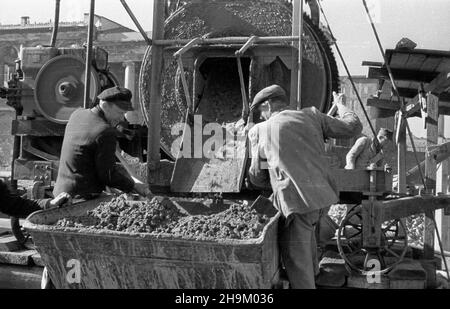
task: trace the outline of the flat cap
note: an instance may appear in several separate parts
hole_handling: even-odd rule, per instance
[[[107,89],[101,93],[98,97],[98,99],[109,102],[113,103],[119,107],[120,108],[127,111],[132,111],[133,107],[131,102],[132,96],[132,92],[129,90],[125,88],[117,87],[114,87]]]
[[[251,110],[258,108],[261,104],[270,99],[276,98],[280,98],[286,101],[287,99],[286,93],[283,89],[283,88],[278,85],[272,85],[260,91],[255,97],[251,106]]]
[[[393,139],[393,134],[394,132],[390,130],[385,128],[381,128],[379,132],[379,135],[385,136],[390,140],[392,141]]]

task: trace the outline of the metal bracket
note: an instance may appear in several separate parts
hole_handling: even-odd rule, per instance
[[[36,148],[31,145],[31,141],[27,138],[23,138],[22,141],[22,149],[31,154],[44,160],[51,161],[58,161],[59,159],[58,157],[51,155]]]
[[[40,182],[45,186],[50,186],[52,181],[52,163],[50,162],[36,162],[33,169],[33,178],[35,182]]]
[[[248,49],[252,46],[253,46],[255,42],[259,39],[257,36],[253,36],[248,39],[248,40],[243,46],[240,50],[236,51],[235,55],[238,57],[239,57],[243,56]]]

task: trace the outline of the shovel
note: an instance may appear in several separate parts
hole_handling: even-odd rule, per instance
[[[128,173],[135,183],[140,184],[145,184],[143,180],[137,175],[128,163],[123,157],[119,148],[117,148],[115,152],[116,157],[118,158],[120,162]],[[154,197],[153,193],[150,191],[149,193],[144,195],[143,194],[139,194],[146,198],[151,199]]]

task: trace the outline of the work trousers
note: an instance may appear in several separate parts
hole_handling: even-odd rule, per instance
[[[290,284],[292,289],[316,289],[315,278],[319,272],[315,227],[319,220],[320,215],[320,211],[316,211],[304,214],[293,214],[280,222],[280,226],[279,241],[282,260],[284,264]]]

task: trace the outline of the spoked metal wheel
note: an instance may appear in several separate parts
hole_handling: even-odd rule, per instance
[[[338,233],[337,243],[340,254],[350,268],[355,271],[363,275],[367,275],[372,272],[378,272],[382,274],[387,273],[404,260],[408,248],[408,240],[406,236],[406,228],[401,220],[395,220],[384,222],[381,228],[381,246],[378,248],[365,248],[363,244],[363,225],[362,206],[358,205],[351,209],[340,225]]]

